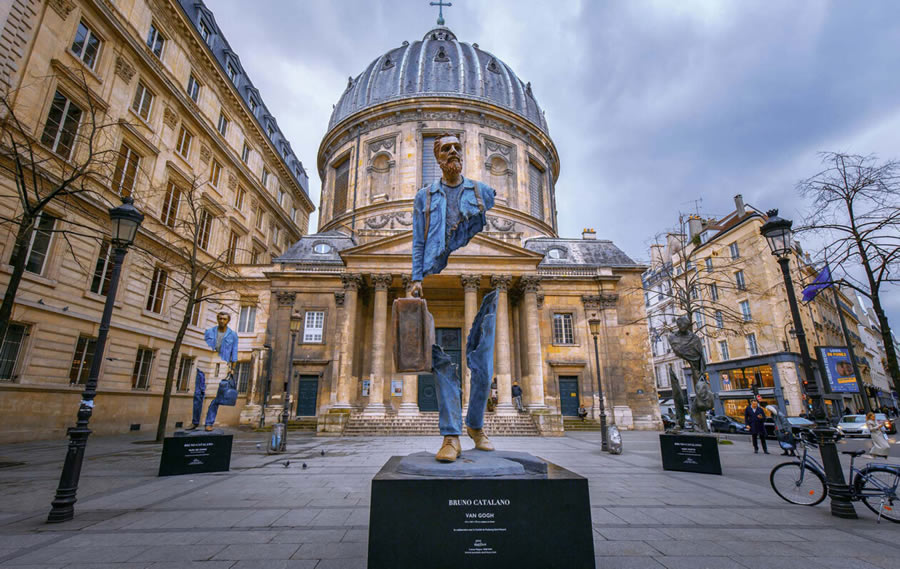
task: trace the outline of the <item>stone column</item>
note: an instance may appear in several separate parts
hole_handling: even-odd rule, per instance
[[[288,380],[290,349],[290,320],[296,298],[296,292],[284,291],[275,291],[275,296],[277,300],[277,306],[274,315],[270,317],[269,326],[270,338],[272,342],[274,358],[272,369],[272,375],[268,405],[276,405],[280,407],[284,404],[284,385]]]
[[[362,279],[360,274],[348,274],[341,275],[345,295],[344,300],[344,314],[341,333],[342,343],[340,347],[340,366],[337,385],[337,398],[334,408],[350,409],[350,396],[353,385],[353,358],[355,351],[355,330],[358,292]]]
[[[471,327],[478,310],[478,305],[477,294],[481,279],[481,275],[460,275],[461,283],[464,289],[464,328],[462,342],[462,393],[463,415],[467,411],[470,391],[471,373],[467,366],[466,355],[466,347]]]
[[[370,379],[369,399],[364,412],[368,415],[383,415],[386,411],[383,392],[385,380],[384,363],[386,340],[385,336],[387,329],[387,297],[392,278],[392,274],[373,274],[372,281],[375,289],[373,326],[371,355],[372,369]]]
[[[512,279],[511,275],[492,275],[491,280],[491,286],[498,291],[496,318],[495,362],[495,374],[497,378],[498,400],[496,411],[497,415],[515,415],[516,411],[512,403],[511,388],[510,357],[509,318],[508,301],[508,290]]]
[[[401,403],[398,409],[398,415],[418,415],[419,411],[417,397],[418,379],[418,375],[414,374],[401,375],[402,383],[402,392]]]
[[[539,319],[537,301],[537,295],[539,288],[540,277],[531,275],[522,276],[521,282],[524,295],[524,333],[526,337],[528,374],[526,380],[525,398],[528,409],[546,409],[544,398],[544,383]]]

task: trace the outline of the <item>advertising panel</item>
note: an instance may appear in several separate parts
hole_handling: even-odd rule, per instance
[[[819,361],[831,391],[835,393],[858,393],[858,387],[848,351],[845,347],[829,346],[820,346],[816,348]]]

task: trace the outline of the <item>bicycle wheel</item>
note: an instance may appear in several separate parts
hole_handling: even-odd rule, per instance
[[[885,519],[895,523],[900,523],[900,498],[898,484],[898,479],[900,475],[896,469],[890,467],[874,465],[865,467],[861,470],[855,481],[855,491],[861,495],[861,500],[871,511]],[[864,495],[868,493],[878,493],[882,495]]]
[[[801,462],[787,462],[775,466],[770,473],[770,484],[778,496],[790,503],[798,505],[815,506],[822,502],[827,497],[827,488],[823,476],[818,472],[810,468],[801,469]]]

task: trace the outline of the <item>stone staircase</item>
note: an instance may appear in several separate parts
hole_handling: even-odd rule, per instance
[[[301,417],[288,421],[288,431],[308,431],[315,432],[317,429],[317,417]]]
[[[564,431],[600,431],[601,427],[599,422],[591,419],[587,419],[583,421],[577,417],[564,417],[563,420]]]
[[[417,415],[407,416],[389,413],[381,417],[371,417],[358,412],[353,412],[343,431],[343,436],[375,436],[382,435],[405,436],[439,436],[438,419],[438,412],[423,412]],[[530,415],[522,413],[510,416],[498,416],[491,413],[485,413],[485,430],[488,435],[499,436],[541,436]]]

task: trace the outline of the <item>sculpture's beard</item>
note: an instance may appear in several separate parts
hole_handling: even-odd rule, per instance
[[[445,177],[451,178],[455,178],[460,174],[462,169],[462,165],[460,160],[455,158],[452,158],[440,163],[440,167]]]

